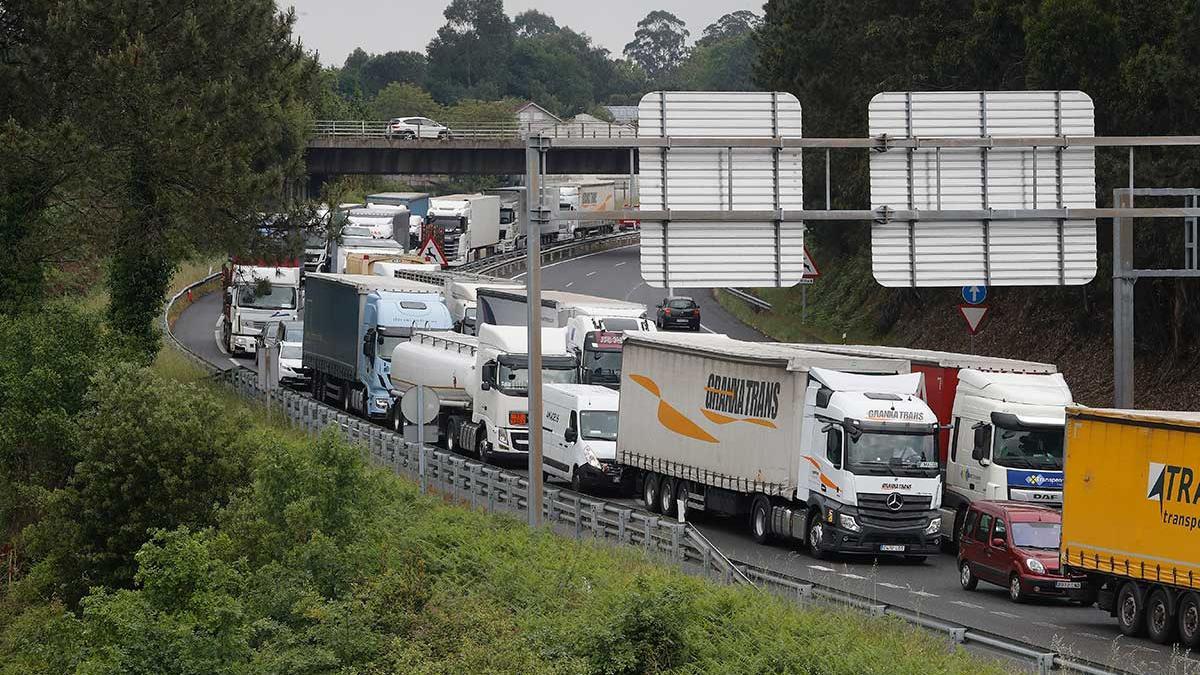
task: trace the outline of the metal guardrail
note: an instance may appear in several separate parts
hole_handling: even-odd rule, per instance
[[[447,140],[462,139],[521,140],[533,135],[541,135],[551,138],[574,139],[622,139],[637,138],[637,128],[615,123],[597,123],[593,122],[573,123],[566,122],[555,125],[535,124],[514,124],[496,123],[471,123],[450,127],[446,136]],[[418,128],[393,132],[390,128],[390,122],[381,120],[317,120],[310,125],[310,133],[314,136],[365,138],[439,140],[439,134],[429,129]]]
[[[558,532],[570,534],[578,540],[589,539],[636,547],[656,558],[680,565],[684,570],[724,583],[746,584],[805,603],[818,602],[856,608],[878,616],[894,616],[910,624],[948,637],[951,645],[974,643],[1016,660],[1029,663],[1042,675],[1059,668],[1097,675],[1113,675],[1120,671],[1033,645],[883,603],[834,587],[742,561],[730,560],[693,525],[659,517],[644,511],[556,487],[544,487],[544,521]],[[241,367],[223,371],[198,356],[175,338],[166,319],[172,305],[188,292],[217,276],[212,275],[181,290],[167,302],[162,325],[172,345],[243,397],[282,413],[291,425],[314,436],[333,426],[351,442],[362,446],[368,461],[420,482],[419,468],[424,454],[427,487],[472,508],[518,514],[528,509],[528,484],[524,475],[498,468],[450,452],[405,441],[401,435],[288,389],[260,390],[256,373]],[[565,251],[589,242],[572,242],[557,248]],[[627,233],[594,239],[613,242]],[[487,260],[488,265],[503,266],[513,262]]]
[[[635,244],[640,241],[640,231],[626,231],[549,245],[541,249],[541,261],[543,265],[573,258],[592,253]],[[459,266],[453,270],[508,278],[525,270],[527,255],[524,249],[507,253],[495,255]]]
[[[738,299],[760,310],[772,311],[772,304],[754,295],[735,288],[727,288],[723,290]]]

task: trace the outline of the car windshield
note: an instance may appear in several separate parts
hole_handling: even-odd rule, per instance
[[[1061,524],[1052,522],[1015,522],[1010,525],[1013,544],[1018,547],[1025,548],[1056,550],[1060,548],[1061,534]]]
[[[695,303],[690,300],[675,299],[668,302],[667,307],[674,309],[692,309],[696,307]]]
[[[856,438],[849,434],[846,449],[846,459],[851,472],[867,474],[917,476],[931,477],[938,474],[939,469],[935,434],[864,432]]]
[[[1012,429],[997,427],[995,432],[993,458],[996,464],[1008,467],[1058,470],[1063,468],[1064,428]]]
[[[584,440],[598,440],[615,441],[617,437],[618,423],[618,413],[614,411],[584,411],[579,413],[580,435]]]
[[[268,284],[239,285],[238,303],[241,307],[261,309],[294,309],[296,305],[296,289],[288,286],[277,286]]]
[[[529,381],[529,371],[527,365],[508,365],[500,362],[497,369],[497,387],[503,392],[509,395],[527,395]],[[548,384],[561,383],[573,384],[578,382],[578,374],[574,367],[557,365],[543,366],[543,382]]]
[[[302,357],[302,347],[298,344],[285,344],[281,346],[280,358],[291,360],[300,360]]]
[[[615,384],[620,382],[622,358],[622,353],[618,351],[607,351],[587,350],[583,357],[586,382],[590,384],[610,383]]]

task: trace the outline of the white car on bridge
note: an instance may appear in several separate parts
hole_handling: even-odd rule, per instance
[[[392,137],[398,137],[404,139],[447,139],[451,134],[450,129],[443,125],[426,117],[398,117],[390,120],[387,127],[387,136]]]

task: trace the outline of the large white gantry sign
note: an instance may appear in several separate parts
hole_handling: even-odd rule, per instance
[[[1096,207],[1094,150],[1089,146],[1009,143],[989,148],[989,139],[1094,137],[1094,110],[1091,98],[1079,91],[1023,91],[1019,92],[892,92],[876,94],[869,106],[870,136],[883,139],[870,158],[871,208],[880,214],[872,229],[873,274],[880,284],[891,287],[1058,285],[1077,285],[1089,282],[1096,274],[1096,221],[1065,218],[1032,212]],[[889,146],[888,140],[923,138],[972,139],[970,147]],[[907,211],[912,219],[888,217],[890,211]]]
[[[653,92],[643,97],[639,106],[639,138],[662,138],[665,144],[660,148],[642,146],[639,161],[640,208],[644,211],[706,212],[719,218],[688,221],[685,214],[658,221],[643,220],[641,240],[641,272],[648,285],[660,287],[787,287],[800,283],[805,273],[802,221],[782,221],[783,211],[803,209],[801,150],[779,148],[778,139],[801,137],[801,106],[793,95],[777,92]],[[724,139],[716,142],[697,148],[696,139]],[[738,211],[758,211],[757,215],[738,218]],[[774,212],[775,218],[763,220],[763,212]]]

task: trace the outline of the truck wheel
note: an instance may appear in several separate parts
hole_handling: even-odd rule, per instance
[[[1020,603],[1024,601],[1026,597],[1021,584],[1020,576],[1015,573],[1010,575],[1008,586],[1010,600],[1015,603]]]
[[[582,477],[578,465],[572,467],[571,480],[571,489],[578,493],[583,493]]]
[[[1171,607],[1167,593],[1164,589],[1158,588],[1149,595],[1146,605],[1146,627],[1149,638],[1155,642],[1165,645],[1170,644],[1174,641],[1174,637],[1176,626],[1176,618],[1171,611]]]
[[[821,514],[819,510],[815,510],[810,513],[808,522],[807,539],[808,549],[811,556],[816,559],[821,560],[827,558],[827,554],[822,550],[821,545],[823,538],[823,524],[821,518]]]
[[[664,476],[661,482],[659,490],[660,510],[663,515],[670,516],[674,516],[677,510],[675,500],[675,482],[672,478]]]
[[[977,588],[978,580],[971,569],[969,563],[965,560],[960,563],[960,584],[964,590],[973,591]]]
[[[658,497],[659,483],[658,476],[651,472],[646,472],[643,479],[643,502],[646,509],[653,513],[657,513],[659,509]]]
[[[760,544],[768,544],[771,540],[770,509],[770,504],[766,497],[760,495],[754,499],[751,508],[750,518],[751,534],[755,541]]]
[[[342,389],[341,404],[342,409],[348,413],[353,413],[351,401],[351,396],[350,387],[344,383],[341,388]]]
[[[392,408],[390,419],[390,427],[394,432],[399,433],[403,431],[404,419],[398,402]]]
[[[688,483],[684,480],[679,480],[675,490],[675,495],[676,505],[680,515],[685,519],[688,516],[687,503],[689,492]],[[679,504],[682,500],[682,505]]]
[[[456,453],[459,451],[458,442],[458,436],[461,424],[458,420],[452,419],[446,424],[446,438],[445,447],[450,452]]]
[[[1129,581],[1124,584],[1118,594],[1116,605],[1118,624],[1121,631],[1126,637],[1140,637],[1146,630],[1145,603],[1142,592],[1135,582]]]
[[[486,464],[492,464],[494,459],[493,454],[490,449],[490,445],[487,440],[486,428],[481,426],[478,430],[478,436],[476,440],[476,454],[480,461]]]
[[[1178,613],[1178,629],[1181,643],[1192,650],[1200,649],[1200,595],[1195,592],[1189,592],[1182,597]]]

